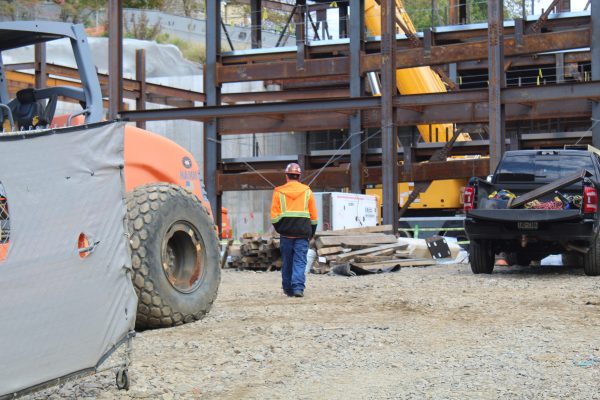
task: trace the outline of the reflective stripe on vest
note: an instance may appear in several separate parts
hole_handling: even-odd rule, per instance
[[[279,196],[281,207],[281,214],[271,221],[274,222],[278,222],[282,218],[286,217],[299,218],[310,218],[310,214],[308,210],[308,203],[310,196],[310,191],[307,190],[305,194],[304,211],[287,211],[286,200],[285,195],[282,193],[279,194]]]

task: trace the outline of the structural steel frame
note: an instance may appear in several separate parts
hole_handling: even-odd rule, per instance
[[[109,0],[109,75],[100,77],[104,93],[108,94],[109,118],[120,116],[142,124],[149,120],[188,119],[204,121],[205,183],[211,207],[219,209],[222,191],[267,188],[257,172],[230,171],[220,158],[220,139],[222,135],[298,131],[303,132],[346,129],[351,133],[351,148],[345,162],[325,168],[313,185],[325,188],[348,187],[354,192],[361,192],[367,184],[383,183],[384,204],[395,204],[398,181],[416,181],[485,175],[494,168],[506,147],[517,148],[520,143],[561,143],[559,137],[545,139],[541,142],[527,141],[518,137],[504,138],[505,121],[537,120],[555,118],[590,118],[600,121],[600,41],[592,41],[593,34],[600,32],[600,8],[592,6],[591,12],[551,14],[544,21],[531,18],[503,21],[503,0],[488,0],[488,23],[440,28],[416,35],[396,35],[395,30],[395,0],[382,0],[382,38],[366,38],[363,12],[351,12],[364,7],[364,0],[341,1],[348,38],[319,44],[309,42],[306,32],[313,24],[309,11],[327,8],[328,4],[306,4],[305,0],[290,5],[271,0],[241,0],[251,5],[252,26],[251,35],[252,51],[221,52],[221,1],[207,2],[205,94],[145,83],[145,54],[138,51],[136,80],[124,80],[122,72],[122,0]],[[407,153],[399,152],[397,127],[448,122],[489,124],[490,140],[471,146],[456,146],[452,153],[489,154],[490,158],[418,164]],[[459,71],[490,69],[488,89],[452,91],[448,93],[407,96],[396,95],[394,69],[425,65],[444,69],[448,83],[456,82]],[[583,83],[566,82],[563,72],[556,73],[556,84],[525,87],[505,87],[506,71],[511,67],[555,65],[559,71],[568,63],[591,63],[591,81]],[[282,10],[295,20],[297,46],[289,48],[261,49],[262,6]],[[263,80],[280,84],[282,91],[220,94],[223,83]],[[35,68],[37,83],[50,84],[50,74],[76,75],[76,71],[45,64],[44,47],[36,47]],[[366,150],[364,129],[382,128],[382,149],[376,166]],[[365,74],[380,71],[383,82],[381,97],[365,97]],[[591,135],[585,135],[584,141],[600,146],[600,124],[594,124]],[[274,182],[281,181],[281,172],[262,168],[257,159],[258,171]],[[396,224],[395,207],[384,210],[384,222]],[[146,100],[175,107],[166,109],[145,110]],[[123,97],[136,99],[136,111],[123,110]],[[309,172],[317,164],[309,154],[306,165]],[[414,150],[416,160],[428,151],[417,146]],[[12,89],[29,83],[12,83]],[[405,164],[398,164],[399,155]]]

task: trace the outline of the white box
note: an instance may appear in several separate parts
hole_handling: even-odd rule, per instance
[[[316,230],[332,230],[376,226],[378,217],[378,205],[376,196],[349,193],[327,192],[314,193],[317,207],[319,222]]]

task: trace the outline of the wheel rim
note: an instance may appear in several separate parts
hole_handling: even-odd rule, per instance
[[[180,221],[173,224],[168,230],[162,242],[162,258],[163,270],[167,279],[174,289],[182,293],[189,293],[195,291],[200,285],[202,281],[204,270],[202,267],[204,263],[205,248],[200,235],[194,226],[184,221]]]

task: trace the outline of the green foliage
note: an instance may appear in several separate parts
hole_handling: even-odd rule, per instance
[[[1,15],[11,20],[28,19],[32,18],[34,16],[30,12],[35,9],[40,0],[0,0],[0,15]]]
[[[66,22],[80,23],[89,24],[89,19],[93,13],[104,8],[105,6],[105,1],[97,0],[64,0],[60,6],[60,20]]]
[[[185,58],[191,61],[200,63],[204,63],[206,59],[206,49],[204,43],[191,41],[182,39],[177,37],[170,37],[170,35],[166,33],[163,33],[156,38],[157,43],[170,44],[177,46],[180,50]]]
[[[204,2],[200,0],[181,0],[182,2],[183,9],[185,16],[189,17],[193,15],[193,13],[204,10]]]
[[[149,23],[149,20],[145,12],[140,14],[139,18],[135,18],[133,13],[129,21],[125,21],[125,34],[129,37],[144,40],[154,40],[160,35],[161,31],[160,21],[154,24],[153,25]]]
[[[407,11],[417,30],[421,30],[432,26],[432,0],[404,0],[404,4]],[[487,22],[487,0],[466,0],[467,8],[467,23],[472,23]],[[450,24],[450,4],[449,0],[436,0],[437,12],[433,13],[433,26],[441,26]],[[522,15],[523,1],[526,2],[527,9],[530,9],[531,0],[504,0],[504,20],[513,19]]]
[[[123,7],[128,8],[151,9],[158,9],[162,10],[165,6],[166,0],[123,0]]]

